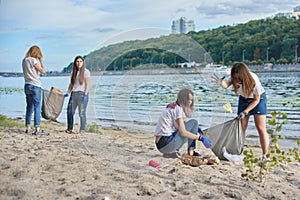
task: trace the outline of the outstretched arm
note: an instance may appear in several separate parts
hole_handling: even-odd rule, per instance
[[[214,72],[213,76],[211,76],[212,80],[223,88],[225,89],[229,87],[231,84],[232,86],[232,82],[231,80],[227,81],[224,81],[225,77],[225,76],[221,78],[217,76]]]
[[[232,81],[231,80],[229,81],[224,81],[224,79],[221,83],[221,87],[225,89],[232,85]]]

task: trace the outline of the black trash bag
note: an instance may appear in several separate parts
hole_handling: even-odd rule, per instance
[[[242,131],[241,123],[241,119],[236,118],[228,121],[222,124],[219,124],[213,127],[203,130],[203,132],[204,136],[210,139],[212,143],[212,147],[211,148],[214,153],[219,159],[224,160],[228,160],[224,157],[223,152],[223,147],[225,147],[227,152],[230,154],[236,155],[240,155],[242,153],[244,144],[244,135]]]
[[[56,88],[52,87],[50,91],[46,90],[43,90],[42,110],[42,117],[48,120],[51,120],[56,121],[60,114],[61,113],[64,102],[64,96],[63,92]]]

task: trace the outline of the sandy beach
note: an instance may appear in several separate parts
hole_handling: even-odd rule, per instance
[[[69,134],[64,133],[65,125],[54,122],[42,122],[42,127],[51,134],[47,136],[35,136],[24,133],[24,128],[12,128],[0,127],[0,137],[1,141],[0,154],[1,169],[0,174],[0,199],[107,199],[218,199],[279,199],[300,200],[300,163],[293,162],[283,167],[275,168],[266,178],[264,184],[251,180],[245,180],[240,176],[244,165],[223,161],[218,165],[203,165],[196,167],[183,164],[179,158],[165,158],[156,149],[153,138],[141,133],[136,133],[116,128],[99,128],[101,133]],[[204,157],[214,155],[211,151],[198,142],[197,149]],[[154,160],[162,166],[161,171],[149,165],[150,160]],[[244,149],[252,148],[256,154],[260,155],[260,148],[247,146]],[[184,153],[184,147],[181,152]]]

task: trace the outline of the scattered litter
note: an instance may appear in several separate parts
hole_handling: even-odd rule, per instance
[[[232,114],[233,113],[232,108],[230,102],[227,102],[223,107],[226,111],[227,112]]]
[[[226,147],[223,147],[223,155],[226,159],[235,164],[239,163],[239,162],[243,161],[244,157],[244,155],[238,155],[230,154],[226,151]]]
[[[153,160],[150,160],[149,163],[150,166],[154,167],[159,170],[161,170],[161,165]]]

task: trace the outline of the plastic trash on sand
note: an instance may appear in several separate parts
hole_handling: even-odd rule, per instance
[[[227,102],[223,107],[226,111],[227,112],[232,114],[233,113],[232,108],[230,102]]]
[[[154,167],[159,170],[161,170],[161,165],[153,160],[150,160],[149,163],[150,166]]]
[[[239,162],[243,161],[244,157],[243,155],[238,155],[230,154],[226,151],[226,147],[223,147],[223,155],[226,159],[235,164],[239,163]]]

